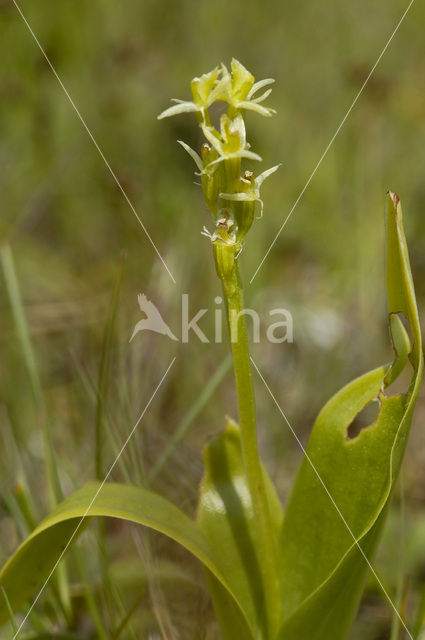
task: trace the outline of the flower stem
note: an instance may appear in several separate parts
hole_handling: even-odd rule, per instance
[[[258,553],[262,574],[265,604],[266,626],[268,630],[267,638],[273,638],[277,636],[280,618],[281,605],[276,556],[276,541],[273,534],[268,502],[265,488],[263,472],[258,449],[255,404],[247,330],[244,309],[243,293],[238,263],[233,254],[232,269],[220,269],[221,255],[215,250],[217,271],[222,282],[226,303],[236,385],[242,450],[245,470],[251,495],[253,512],[257,529],[258,543]],[[234,248],[226,247],[225,253],[229,254]]]

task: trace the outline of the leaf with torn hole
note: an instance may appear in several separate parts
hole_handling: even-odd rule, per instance
[[[399,200],[391,191],[388,197],[387,228],[387,290],[389,318],[395,357],[393,364],[380,367],[349,383],[329,401],[318,416],[286,511],[280,542],[283,570],[284,621],[279,636],[280,640],[340,640],[344,638],[357,609],[371,557],[378,542],[392,491],[400,469],[422,376],[423,364],[420,328]],[[365,428],[353,439],[348,438],[348,428],[359,413],[375,398],[380,402],[379,413],[374,423]],[[409,360],[413,368],[413,375],[407,394],[389,395],[385,391],[407,365]],[[402,322],[402,317],[407,321],[411,334],[411,342]]]

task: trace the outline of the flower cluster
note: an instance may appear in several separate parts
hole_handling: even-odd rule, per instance
[[[208,235],[214,244],[222,244],[235,247],[239,253],[242,247],[243,239],[253,223],[256,206],[258,202],[261,217],[263,210],[263,204],[260,195],[260,188],[264,180],[278,169],[279,164],[255,177],[253,172],[246,170],[242,173],[241,159],[261,161],[261,157],[252,151],[247,140],[244,116],[247,109],[268,117],[276,111],[261,104],[271,94],[271,88],[267,88],[259,97],[258,92],[273,83],[274,79],[266,79],[256,83],[253,75],[239,62],[233,58],[230,72],[224,64],[191,81],[192,101],[173,100],[174,104],[159,115],[159,119],[183,113],[191,112],[195,113],[206,141],[202,146],[200,155],[183,141],[178,141],[192,158],[198,168],[205,200],[216,221],[216,229],[212,235],[204,228],[204,235]],[[218,128],[213,126],[209,109],[216,102],[227,103],[227,111],[221,115]]]

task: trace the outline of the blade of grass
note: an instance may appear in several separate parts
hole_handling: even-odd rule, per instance
[[[15,487],[14,492],[15,497],[25,521],[30,532],[35,529],[37,522],[34,505],[32,499],[30,492],[28,491],[28,487],[25,481],[18,481]]]
[[[140,605],[146,597],[146,593],[143,593],[138,596],[135,599],[119,624],[110,637],[110,640],[118,640],[118,639],[127,627],[130,620],[132,616],[137,610]]]
[[[425,624],[425,584],[422,588],[422,591],[414,628],[413,636],[414,640],[418,640],[423,629]]]
[[[20,536],[24,538],[28,536],[31,530],[29,529],[21,511],[20,507],[13,492],[6,489],[2,494],[2,501],[6,509],[12,518],[18,531]]]
[[[80,549],[76,546],[73,550],[77,568],[83,587],[85,600],[97,633],[99,640],[108,640],[108,634],[102,623],[102,617],[100,613],[94,596],[90,587],[84,563],[82,559]]]
[[[150,471],[147,478],[147,487],[153,482],[164,466],[168,459],[187,432],[193,422],[207,403],[231,367],[232,361],[232,357],[230,353],[223,361],[216,371],[204,387],[196,400],[183,418],[180,424],[172,436],[167,442],[167,444]]]
[[[51,426],[46,409],[43,392],[30,335],[19,283],[11,248],[7,244],[0,247],[0,260],[2,267],[8,296],[16,329],[18,339],[31,387],[37,412],[41,417],[46,478],[48,488],[50,508],[54,508],[59,501],[64,498],[60,484],[58,470],[53,447]],[[61,600],[61,608],[69,621],[71,614],[71,601],[67,577],[66,565],[64,562],[57,575],[57,582]]]
[[[95,477],[101,482],[104,476],[103,465],[103,446],[105,435],[104,405],[110,383],[112,352],[114,341],[117,315],[122,283],[126,260],[126,254],[122,253],[120,261],[114,280],[113,289],[104,333],[101,357],[98,378],[98,383],[96,405],[95,432]],[[102,518],[98,524],[98,540],[102,575],[105,596],[108,602],[112,626],[115,626],[112,607],[109,601],[109,596],[112,587],[109,572],[109,564],[106,546],[106,523]]]
[[[154,574],[153,566],[154,560],[151,544],[149,531],[144,531],[142,535],[140,532],[133,531],[133,539],[135,543],[138,554],[144,565],[148,582],[148,586],[151,606],[163,640],[176,640],[173,627],[160,582],[159,582]]]
[[[144,458],[140,453],[143,448],[143,443],[132,438],[127,448],[128,463],[123,459],[122,469],[125,474],[133,484],[144,487],[146,475]],[[118,381],[118,393],[121,410],[121,414],[129,424],[131,423],[134,407],[131,400],[128,386],[123,375]],[[119,430],[115,429],[116,433],[115,437],[119,436],[120,440]],[[143,438],[143,429],[139,434]]]
[[[5,280],[6,288],[10,303],[18,337],[29,379],[34,399],[38,409],[44,410],[44,403],[42,390],[30,337],[18,280],[11,249],[9,245],[3,245],[0,250],[0,257]]]
[[[119,451],[122,444],[122,435],[112,416],[109,412],[104,411],[104,435],[108,442],[113,458]],[[76,370],[84,389],[88,397],[94,405],[96,402],[97,387],[93,378],[75,356],[73,359]],[[139,471],[139,465],[135,464],[131,471],[131,475],[128,471],[124,456],[121,455],[117,463],[117,467],[123,475],[126,482],[138,485],[143,484]],[[130,405],[129,399],[121,415],[120,422],[128,416],[131,423],[131,414],[129,409]],[[132,454],[132,462],[140,462],[140,455],[133,459],[132,441],[127,446],[126,452],[128,455]]]
[[[117,314],[126,259],[126,254],[123,252],[117,272],[115,276],[113,290],[104,334],[99,372],[96,411],[96,427],[95,468],[96,478],[101,481],[103,480],[103,464],[102,445],[104,438],[104,404],[110,382],[110,373],[112,350],[116,325]]]
[[[42,417],[44,450],[46,466],[46,477],[48,484],[51,509],[63,498],[59,480],[52,442],[51,426],[46,414],[46,410],[42,388],[30,335],[12,252],[9,245],[4,245],[0,250],[0,257],[10,304],[19,342],[37,410]]]
[[[39,519],[36,508],[29,489],[25,468],[25,460],[23,460],[23,452],[16,439],[15,425],[8,419],[2,423],[2,429],[3,453],[9,464],[9,469],[15,469],[16,483],[12,490],[6,490],[2,496],[7,508],[14,519],[20,531],[21,535],[25,536],[36,527],[36,524]]]
[[[16,635],[18,631],[18,626],[7,596],[6,592],[3,586],[1,586],[1,589],[3,597],[5,601],[7,610],[9,615],[9,617],[13,632],[14,635]]]

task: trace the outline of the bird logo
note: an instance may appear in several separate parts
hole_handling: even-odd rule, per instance
[[[166,335],[174,341],[178,341],[178,338],[173,333],[163,319],[160,313],[154,304],[143,294],[138,294],[138,302],[140,309],[146,316],[136,324],[129,342],[131,342],[137,333],[141,331],[148,330],[164,335]]]

